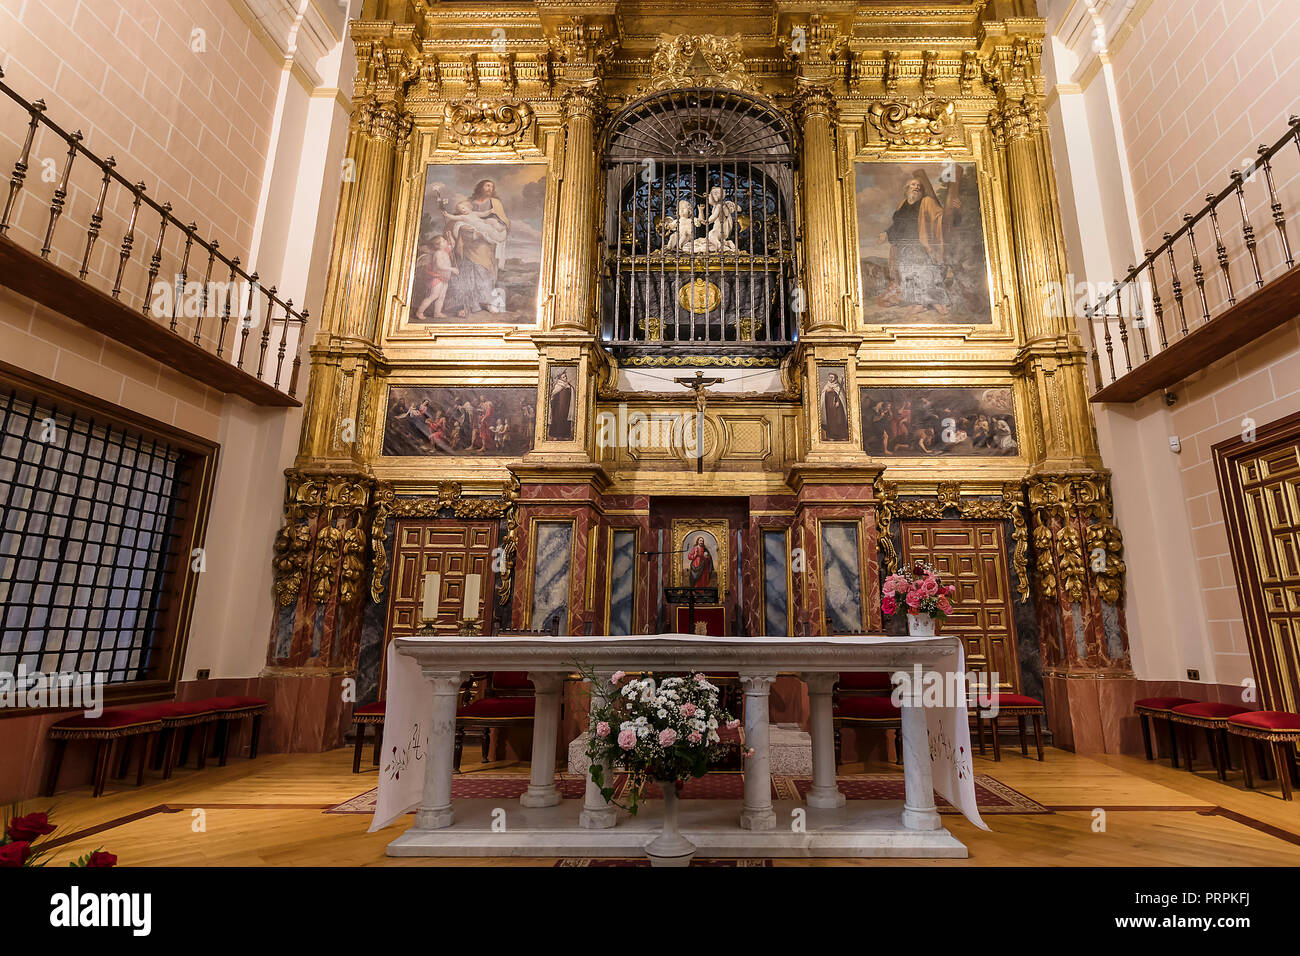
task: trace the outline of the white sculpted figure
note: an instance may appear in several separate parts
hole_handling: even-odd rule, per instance
[[[708,212],[701,206],[700,215],[694,220],[697,224],[709,226],[705,237],[694,240],[692,252],[735,252],[737,247],[730,237],[734,227],[738,205],[733,201],[724,199],[724,192],[721,186],[714,186],[707,194]]]
[[[695,226],[698,221],[694,216],[694,210],[691,202],[687,200],[682,200],[677,203],[677,216],[666,219],[665,226],[672,231],[664,247],[664,251],[688,251],[692,249],[695,238]]]

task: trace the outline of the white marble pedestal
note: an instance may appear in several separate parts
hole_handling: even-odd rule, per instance
[[[817,810],[797,801],[781,800],[772,802],[777,827],[766,830],[739,829],[736,824],[741,800],[688,799],[679,801],[679,825],[682,835],[698,847],[697,857],[768,858],[836,857],[841,858],[967,858],[967,847],[945,829],[915,830],[902,825],[902,801],[855,800],[838,809]],[[456,820],[452,826],[435,830],[410,829],[387,845],[388,856],[507,857],[640,857],[646,844],[658,836],[662,827],[662,800],[642,802],[635,817],[618,810],[616,826],[604,830],[578,827],[575,800],[565,800],[559,807],[521,808],[515,800],[469,799],[456,801]],[[797,832],[795,810],[803,810],[803,832]]]

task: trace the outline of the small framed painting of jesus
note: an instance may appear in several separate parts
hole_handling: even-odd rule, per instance
[[[727,541],[728,537],[728,523],[724,520],[706,520],[678,519],[672,523],[673,551],[673,587],[717,588],[720,602],[725,599],[729,574]]]

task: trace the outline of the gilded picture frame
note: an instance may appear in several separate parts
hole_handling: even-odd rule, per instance
[[[688,565],[687,556],[700,537],[704,537],[704,546],[713,565],[713,572],[708,583],[699,583],[700,587],[718,587],[719,603],[725,603],[728,587],[730,564],[728,541],[730,532],[729,522],[724,519],[696,519],[682,518],[673,520],[671,526],[672,554],[672,587],[690,587],[692,582],[687,570]]]

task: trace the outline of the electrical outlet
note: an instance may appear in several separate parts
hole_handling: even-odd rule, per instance
[[[1194,681],[1199,681],[1199,670],[1193,669],[1188,669],[1186,673],[1189,680]]]
[[[196,679],[201,680],[209,679],[210,673],[210,669],[206,668],[197,669]]]

